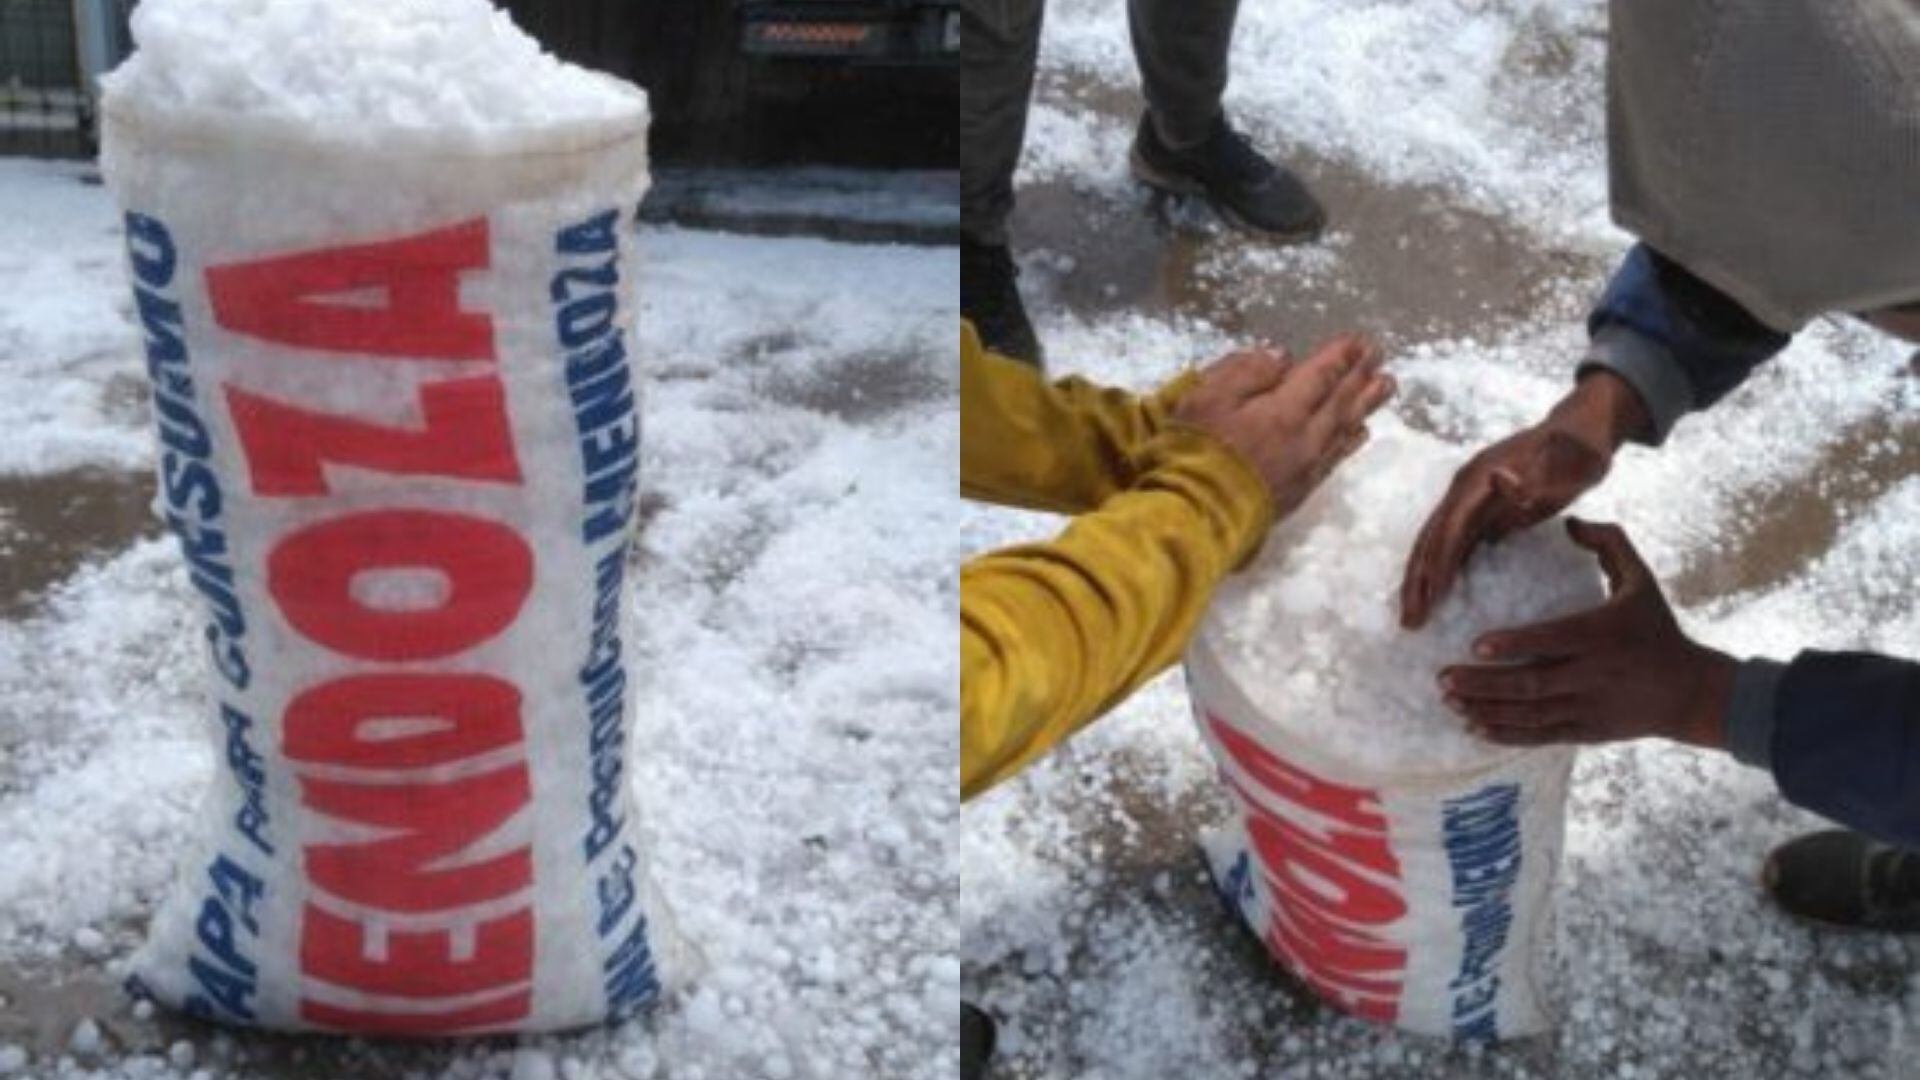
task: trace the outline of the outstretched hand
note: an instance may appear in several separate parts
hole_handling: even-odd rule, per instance
[[[1487,633],[1475,643],[1474,654],[1483,664],[1448,667],[1439,677],[1447,705],[1467,720],[1469,727],[1492,742],[1520,746],[1560,743],[1597,743],[1656,735],[1704,747],[1724,747],[1723,715],[1736,667],[1732,658],[1689,640],[1679,627],[1652,574],[1619,527],[1568,520],[1567,528],[1575,543],[1596,553],[1610,584],[1610,599],[1599,608],[1543,623]]]
[[[1483,450],[1458,471],[1449,488],[1424,525],[1410,553],[1401,588],[1401,621],[1409,629],[1419,628],[1450,589],[1475,548],[1557,515],[1606,476],[1614,454],[1629,433],[1646,424],[1646,414],[1636,392],[1620,378],[1607,372],[1590,373],[1543,421]]]
[[[1338,464],[1362,446],[1367,438],[1366,420],[1393,395],[1394,381],[1380,372],[1381,356],[1376,346],[1356,335],[1345,335],[1322,346],[1306,359],[1296,361],[1281,350],[1251,350],[1233,354],[1205,368],[1198,383],[1178,400],[1170,418],[1210,434],[1231,447],[1265,480],[1274,500],[1276,520],[1297,508]]]

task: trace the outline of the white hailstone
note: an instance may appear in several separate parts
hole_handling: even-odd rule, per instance
[[[644,112],[644,101],[630,89],[603,76],[563,63],[484,0],[275,0],[144,0],[133,13],[134,56],[102,81],[109,97],[158,112],[203,111],[343,133],[411,130],[483,134],[576,121],[618,120]]]
[[[71,1034],[68,1045],[71,1051],[80,1057],[92,1057],[100,1053],[103,1048],[103,1036],[99,1026],[91,1017],[80,1021]]]
[[[1398,588],[1413,540],[1465,452],[1382,416],[1367,449],[1332,477],[1312,499],[1278,526],[1252,564],[1221,586],[1202,630],[1230,679],[1281,729],[1329,757],[1366,774],[1425,773],[1473,767],[1512,752],[1472,737],[1444,705],[1435,677],[1443,666],[1472,661],[1471,644],[1480,634],[1586,609],[1605,599],[1596,558],[1573,544],[1558,525],[1535,528],[1479,550],[1425,627],[1412,633],[1399,629],[1396,611]]]
[[[108,952],[108,943],[106,937],[91,926],[83,926],[73,934],[73,943],[80,952],[88,957],[97,958]]]
[[[637,1043],[621,1050],[615,1060],[616,1067],[625,1080],[653,1080],[659,1068],[659,1059],[652,1047],[646,1043]]]
[[[719,995],[709,990],[696,993],[687,1005],[685,1015],[689,1028],[704,1037],[716,1038],[723,1034],[729,1026],[726,1013]]]
[[[511,1080],[556,1080],[556,1064],[550,1053],[534,1047],[519,1047],[513,1054],[510,1075]]]

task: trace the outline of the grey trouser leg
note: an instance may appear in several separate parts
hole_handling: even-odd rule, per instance
[[[1034,79],[1044,0],[962,0],[962,81],[960,107],[961,191],[962,230],[968,240],[986,244],[1006,244],[1006,223],[1014,205],[1013,177],[1021,152]]]
[[[1221,112],[1221,103],[1228,78],[1228,56],[1239,0],[1128,0],[1129,25],[1145,97],[1159,138],[1171,148],[1186,148],[1204,141]]]

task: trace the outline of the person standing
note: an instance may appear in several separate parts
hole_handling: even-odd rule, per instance
[[[1238,0],[1127,0],[1130,31],[1146,103],[1129,157],[1133,176],[1158,191],[1206,198],[1228,221],[1248,231],[1286,241],[1312,239],[1325,225],[1325,214],[1311,192],[1291,172],[1260,154],[1227,120],[1222,105]],[[961,109],[962,315],[975,325],[985,347],[999,354],[1039,365],[1044,355],[1020,296],[1007,228],[1014,201],[1013,178],[1022,149],[1037,60],[1045,0],[963,0]]]

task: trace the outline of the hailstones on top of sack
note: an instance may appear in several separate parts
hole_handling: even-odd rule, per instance
[[[1405,631],[1398,623],[1398,591],[1406,561],[1423,523],[1465,456],[1465,451],[1385,417],[1374,421],[1374,437],[1362,455],[1335,473],[1307,504],[1277,527],[1254,562],[1222,585],[1203,629],[1224,669],[1286,730],[1356,768],[1390,774],[1412,767],[1430,771],[1469,767],[1512,752],[1473,737],[1443,706],[1437,679],[1442,667],[1471,661],[1471,643],[1482,633],[1578,612],[1604,600],[1597,562],[1555,526],[1528,530],[1476,551],[1450,594],[1420,631]]]

